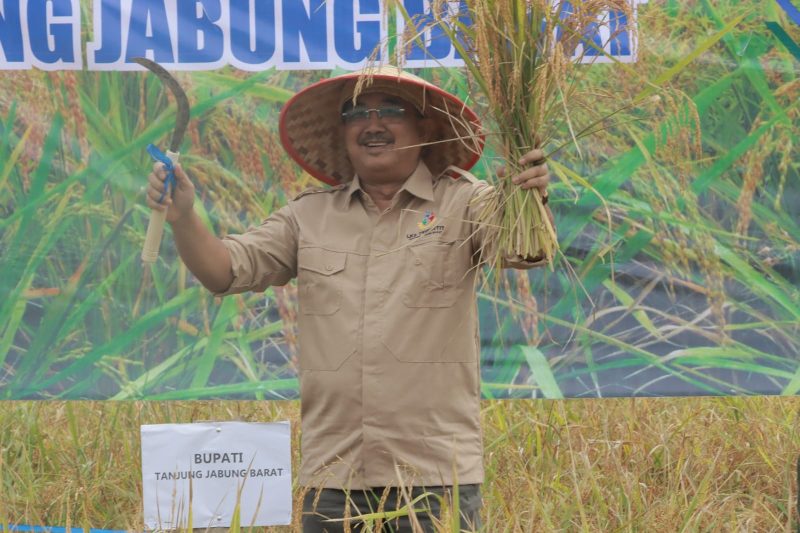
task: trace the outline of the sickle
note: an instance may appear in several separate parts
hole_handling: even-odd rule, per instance
[[[190,118],[190,107],[188,99],[185,93],[173,76],[162,67],[153,61],[140,57],[131,59],[146,68],[156,75],[161,81],[170,91],[173,95],[176,101],[177,107],[176,121],[171,142],[169,146],[169,151],[177,153],[181,143]]]
[[[156,75],[168,88],[175,98],[177,106],[176,121],[172,137],[167,154],[169,163],[177,163],[180,155],[178,151],[188,124],[190,113],[189,101],[185,93],[176,80],[162,67],[156,63],[145,58],[138,57],[131,60],[143,66]],[[153,263],[157,260],[166,217],[166,210],[162,211],[152,211],[149,222],[141,257],[145,263]],[[169,182],[165,187],[170,188]]]

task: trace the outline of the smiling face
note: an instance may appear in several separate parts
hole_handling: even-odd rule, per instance
[[[362,117],[351,120],[343,120],[343,135],[346,151],[355,171],[363,182],[373,184],[403,183],[417,167],[422,151],[420,144],[429,140],[430,121],[420,117],[413,105],[403,99],[384,93],[376,92],[360,95],[357,100],[356,110],[370,110],[367,117]],[[380,118],[376,109],[387,110]],[[396,113],[397,107],[405,109],[403,113]],[[348,105],[345,111],[353,107]]]

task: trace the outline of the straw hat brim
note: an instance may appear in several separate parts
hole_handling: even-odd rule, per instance
[[[414,75],[389,66],[382,66],[342,75],[315,83],[297,93],[285,105],[281,112],[279,124],[281,141],[287,153],[309,174],[326,183],[334,185],[351,181],[354,176],[354,171],[340,138],[342,104],[353,97],[353,93],[384,92],[411,102],[426,118],[433,120],[436,137],[423,151],[423,159],[433,174],[438,175],[451,164],[468,171],[480,158],[484,143],[480,122],[475,112],[457,97]]]

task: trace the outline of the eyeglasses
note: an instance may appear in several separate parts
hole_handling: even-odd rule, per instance
[[[398,106],[382,106],[378,108],[373,108],[355,107],[347,111],[341,113],[342,121],[346,124],[368,121],[373,110],[377,114],[378,118],[390,121],[402,119],[405,115],[405,108]]]

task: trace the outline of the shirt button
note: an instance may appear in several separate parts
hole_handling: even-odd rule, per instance
[[[418,258],[416,260],[415,258],[414,264],[420,266],[418,265],[422,265],[422,260]]]
[[[327,271],[331,271],[333,270],[333,266],[329,264],[328,265],[327,264],[325,268]]]

